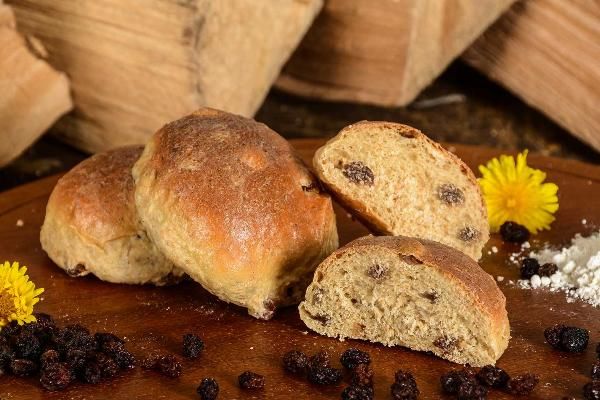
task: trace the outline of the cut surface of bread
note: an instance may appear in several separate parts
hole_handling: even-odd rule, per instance
[[[483,247],[489,238],[489,226],[485,207],[478,183],[471,170],[458,158],[414,128],[397,123],[364,121],[346,127],[316,152],[313,161],[314,168],[319,177],[337,199],[351,212],[355,214],[375,232],[390,235],[402,235],[434,240],[451,246],[478,260]]]
[[[510,334],[509,323],[505,306],[505,298],[492,277],[479,267],[475,261],[455,249],[433,241],[398,236],[378,237],[368,236],[354,241],[333,253],[317,268],[313,282],[307,289],[306,300],[299,305],[300,317],[308,327],[320,334],[332,337],[362,339],[391,346],[399,345],[420,351],[430,351],[438,356],[457,363],[478,366],[494,364],[507,347]]]

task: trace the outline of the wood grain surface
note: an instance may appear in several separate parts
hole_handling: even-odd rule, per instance
[[[390,106],[407,105],[490,25],[512,4],[515,0],[378,0],[327,0],[323,9],[284,68],[276,84],[281,89],[299,95],[320,99],[369,103]]]
[[[592,0],[557,1],[553,0],[530,0],[516,3],[504,16],[478,39],[464,54],[463,59],[489,77],[503,85],[530,105],[538,109],[581,139],[600,151],[600,113],[597,108],[600,103],[600,41],[600,2]]]
[[[46,131],[61,116],[71,110],[73,106],[69,90],[69,82],[66,75],[53,69],[44,59],[45,48],[33,37],[25,37],[18,33],[13,9],[0,1],[0,130],[2,137],[0,144],[0,167],[7,165],[20,155]]]
[[[53,130],[67,142],[90,153],[126,144],[142,143],[166,121],[172,120],[192,110],[206,105],[249,117],[256,112],[281,69],[309,27],[322,5],[322,0],[240,0],[218,1],[194,0],[101,0],[6,0],[14,9],[20,31],[38,37],[48,49],[50,63],[56,68],[67,73],[70,78],[75,110],[60,120]]]
[[[310,333],[299,319],[295,308],[284,309],[271,322],[258,321],[248,316],[244,310],[222,303],[194,283],[187,282],[178,286],[161,288],[107,284],[91,277],[77,279],[68,277],[51,262],[40,248],[38,237],[47,198],[58,177],[52,177],[0,194],[0,257],[28,265],[31,278],[46,290],[37,309],[53,314],[60,324],[81,323],[95,330],[108,330],[126,337],[129,349],[140,358],[152,348],[180,354],[182,335],[189,332],[198,333],[206,341],[206,351],[197,361],[183,361],[184,372],[179,379],[171,379],[138,368],[122,374],[113,381],[96,385],[74,384],[64,392],[52,393],[43,391],[35,379],[17,379],[7,376],[0,377],[0,399],[198,399],[195,390],[202,377],[216,377],[221,387],[220,399],[338,399],[344,385],[322,388],[310,385],[304,380],[287,376],[281,368],[280,357],[286,351],[297,348],[310,353],[326,348],[336,357],[350,345],[368,351],[372,356],[375,373],[376,399],[388,399],[394,372],[399,368],[413,371],[421,391],[421,399],[451,399],[440,392],[438,376],[458,365],[421,353],[351,340],[342,342]],[[581,388],[589,379],[589,370],[596,357],[594,349],[600,338],[600,311],[580,302],[567,303],[564,294],[519,289],[508,282],[517,278],[517,268],[507,262],[508,254],[516,250],[515,246],[503,244],[497,235],[493,235],[485,250],[481,265],[489,273],[506,277],[499,285],[508,298],[508,309],[512,330],[512,341],[498,364],[512,374],[532,372],[540,375],[541,383],[530,399],[561,399],[563,395],[581,397]],[[548,179],[559,184],[560,209],[552,230],[539,235],[532,241],[533,247],[567,244],[575,233],[590,233],[600,227],[600,167],[577,162],[531,155],[531,164],[548,172]],[[581,326],[590,330],[591,340],[588,350],[582,354],[558,353],[544,343],[543,328],[558,322]],[[498,154],[497,150],[458,145],[451,146],[472,168]],[[243,392],[237,385],[237,376],[247,369],[266,375],[266,389],[261,392]],[[344,211],[336,209],[342,244],[367,232],[361,225],[347,217]],[[292,141],[307,161],[322,142],[318,140]],[[493,391],[489,399],[508,399],[513,397]],[[486,254],[493,245],[498,247],[498,254]],[[25,223],[21,228],[15,225],[19,219]]]

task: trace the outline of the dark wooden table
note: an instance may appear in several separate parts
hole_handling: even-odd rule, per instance
[[[338,399],[344,385],[324,388],[316,387],[301,379],[287,376],[281,368],[280,357],[286,351],[297,348],[309,353],[325,348],[336,357],[350,345],[368,351],[372,356],[375,373],[376,399],[388,399],[394,371],[404,369],[414,373],[422,394],[421,399],[451,399],[440,393],[439,378],[441,374],[458,366],[435,357],[401,348],[386,348],[380,345],[351,340],[341,342],[309,332],[300,320],[295,308],[284,309],[271,322],[258,321],[248,316],[244,310],[222,303],[192,282],[165,288],[108,284],[91,277],[70,279],[46,257],[39,244],[39,229],[43,219],[47,198],[57,178],[52,177],[0,194],[0,253],[2,257],[28,265],[31,278],[46,290],[37,309],[53,314],[60,324],[81,323],[93,330],[109,330],[127,338],[129,348],[139,358],[154,348],[180,354],[182,335],[189,332],[198,333],[206,341],[206,351],[198,361],[183,361],[184,372],[179,379],[171,379],[138,368],[122,374],[113,381],[96,385],[75,384],[64,392],[49,393],[42,390],[34,378],[20,379],[0,376],[0,399],[5,400],[65,399],[197,399],[195,388],[204,376],[216,377],[221,387],[220,399]],[[508,255],[517,249],[503,242],[494,234],[485,249],[481,265],[489,274],[506,277],[499,285],[506,296],[512,335],[509,347],[498,363],[511,374],[533,372],[540,375],[541,383],[530,399],[560,399],[564,396],[581,397],[581,388],[589,380],[590,366],[596,358],[594,349],[600,338],[600,310],[579,302],[567,303],[564,294],[520,289],[509,282],[518,278],[517,267],[507,262]],[[600,227],[600,182],[600,166],[533,155],[531,164],[548,172],[548,179],[559,184],[560,209],[551,230],[534,237],[533,246],[566,244],[575,233],[590,233]],[[572,324],[590,329],[591,344],[584,354],[569,354],[557,352],[544,343],[543,328],[556,323]],[[236,376],[247,369],[266,375],[266,389],[259,393],[242,392],[236,385]],[[472,168],[498,154],[497,150],[457,145],[455,150]],[[341,243],[365,234],[367,230],[336,207]],[[305,159],[309,159],[321,140],[293,141]],[[510,399],[514,397],[494,391],[489,399]],[[498,247],[497,254],[486,254],[493,245]],[[15,227],[18,220],[24,221],[23,227]]]

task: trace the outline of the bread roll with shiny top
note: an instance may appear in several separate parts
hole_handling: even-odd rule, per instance
[[[316,180],[297,156],[288,142],[265,125],[246,118],[211,109],[205,108],[166,125],[153,136],[133,169],[136,204],[142,223],[159,249],[206,289],[223,300],[245,307],[252,316],[269,320],[277,307],[299,303],[318,263],[338,247],[338,239],[334,214],[330,197],[321,191]]]
[[[59,180],[48,201],[45,220],[41,230],[41,243],[43,248],[54,262],[72,276],[83,276],[90,273],[107,282],[137,284],[150,283],[160,285],[176,281],[183,273],[161,254],[147,237],[138,220],[134,202],[134,188],[131,168],[143,150],[143,146],[128,146],[96,155],[79,164]]]

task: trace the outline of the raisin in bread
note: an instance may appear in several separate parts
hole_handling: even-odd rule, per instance
[[[306,298],[299,306],[300,316],[307,326],[318,333],[332,337],[361,339],[382,343],[389,346],[398,345],[421,351],[430,351],[441,357],[457,363],[478,366],[494,364],[507,347],[510,333],[504,296],[491,276],[481,269],[474,260],[453,248],[433,241],[397,236],[378,237],[368,236],[354,241],[333,253],[317,268],[313,282],[307,289]]]
[[[432,141],[419,131],[408,126],[394,123],[365,121],[348,126],[316,152],[313,161],[314,168],[320,179],[345,207],[355,214],[375,232],[390,235],[403,235],[434,240],[459,249],[476,260],[480,259],[482,249],[490,236],[486,210],[477,180],[470,169],[457,157]]]

